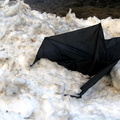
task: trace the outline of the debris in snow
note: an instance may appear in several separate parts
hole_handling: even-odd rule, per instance
[[[45,59],[42,59],[38,62],[32,67],[29,67],[32,63],[34,59],[40,45],[45,37],[75,30],[90,26],[101,22],[103,27],[104,31],[105,38],[120,37],[120,19],[116,19],[108,18],[100,20],[96,17],[90,17],[85,20],[76,18],[75,14],[70,11],[65,17],[61,17],[51,14],[43,13],[33,10],[31,10],[29,6],[22,1],[18,0],[12,5],[8,4],[9,0],[7,0],[0,6],[0,120],[23,120],[27,119],[34,120],[78,120],[82,119],[87,120],[94,120],[98,119],[107,120],[116,120],[120,119],[119,113],[120,109],[119,107],[120,103],[120,94],[119,96],[120,82],[119,78],[120,70],[119,63],[115,66],[111,72],[111,77],[105,77],[99,81],[96,85],[87,92],[82,99],[78,99],[72,98],[68,96],[64,96],[64,94],[76,94],[81,90],[79,89],[90,77],[74,71],[70,71],[59,65],[58,64]]]

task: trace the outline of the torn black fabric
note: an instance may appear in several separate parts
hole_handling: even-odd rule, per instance
[[[74,71],[78,71],[84,74],[86,74],[94,77],[90,79],[86,84],[81,87],[82,92],[79,94],[78,98],[80,97],[90,88],[101,78],[105,75],[108,74],[113,67],[118,61],[120,58],[120,38],[114,38],[107,40],[104,39],[103,31],[102,28],[101,24],[98,24],[93,26],[85,28],[70,32],[45,38],[37,53],[36,57],[34,61],[33,65],[39,60],[42,58],[46,58],[52,61],[54,61],[68,69]]]

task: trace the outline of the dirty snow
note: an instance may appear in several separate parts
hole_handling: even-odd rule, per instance
[[[104,30],[104,35],[106,39],[113,37],[120,37],[120,19],[113,19],[110,17],[101,20],[94,16],[87,19],[80,19],[76,18],[75,14],[70,10],[65,17],[60,17],[53,14],[47,13],[43,13],[30,9],[29,5],[26,4],[22,1],[18,0],[14,2],[9,2],[9,0],[1,1],[0,10],[0,120],[65,120],[120,120],[120,115],[119,117],[120,109],[120,72],[120,62],[115,66],[111,72],[111,76],[105,76],[82,97],[84,98],[80,99],[72,98],[68,96],[64,96],[64,94],[75,94],[81,91],[79,89],[90,77],[74,71],[70,71],[59,65],[46,59],[42,59],[30,68],[30,66],[33,62],[35,58],[36,53],[45,37],[49,36],[63,33],[83,28],[97,24],[101,22]]]

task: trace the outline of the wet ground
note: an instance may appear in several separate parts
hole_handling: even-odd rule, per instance
[[[78,18],[87,18],[91,16],[95,16],[99,18],[99,19],[103,19],[109,17],[116,18],[120,18],[120,7],[119,5],[115,6],[100,8],[91,6],[87,6],[81,7],[80,5],[76,4],[63,4],[65,5],[59,4],[55,4],[51,2],[51,3],[46,2],[42,2],[41,0],[41,2],[36,0],[37,1],[30,0],[26,0],[24,1],[30,5],[32,9],[37,10],[41,12],[53,13],[58,15],[61,16],[65,16],[68,12],[71,7],[72,11],[73,12],[74,12]]]

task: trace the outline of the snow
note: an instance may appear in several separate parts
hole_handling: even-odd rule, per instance
[[[75,94],[81,91],[79,89],[90,77],[74,71],[70,71],[59,65],[46,59],[42,59],[36,63],[33,67],[29,67],[33,62],[35,58],[36,53],[45,37],[49,36],[63,33],[79,29],[100,23],[101,22],[104,30],[104,34],[106,39],[113,37],[120,37],[120,19],[113,19],[110,17],[101,20],[94,16],[87,19],[80,19],[76,18],[75,14],[70,11],[68,13],[65,17],[59,17],[54,14],[46,13],[41,13],[35,10],[31,10],[29,6],[22,1],[18,0],[11,4],[10,4],[9,0],[5,0],[7,1],[1,3],[0,10],[0,120],[65,120],[120,120],[119,112],[120,112],[120,94],[120,63],[117,64],[112,70],[109,76],[104,77],[84,95],[82,99],[71,98],[70,96],[64,96],[64,94]]]

